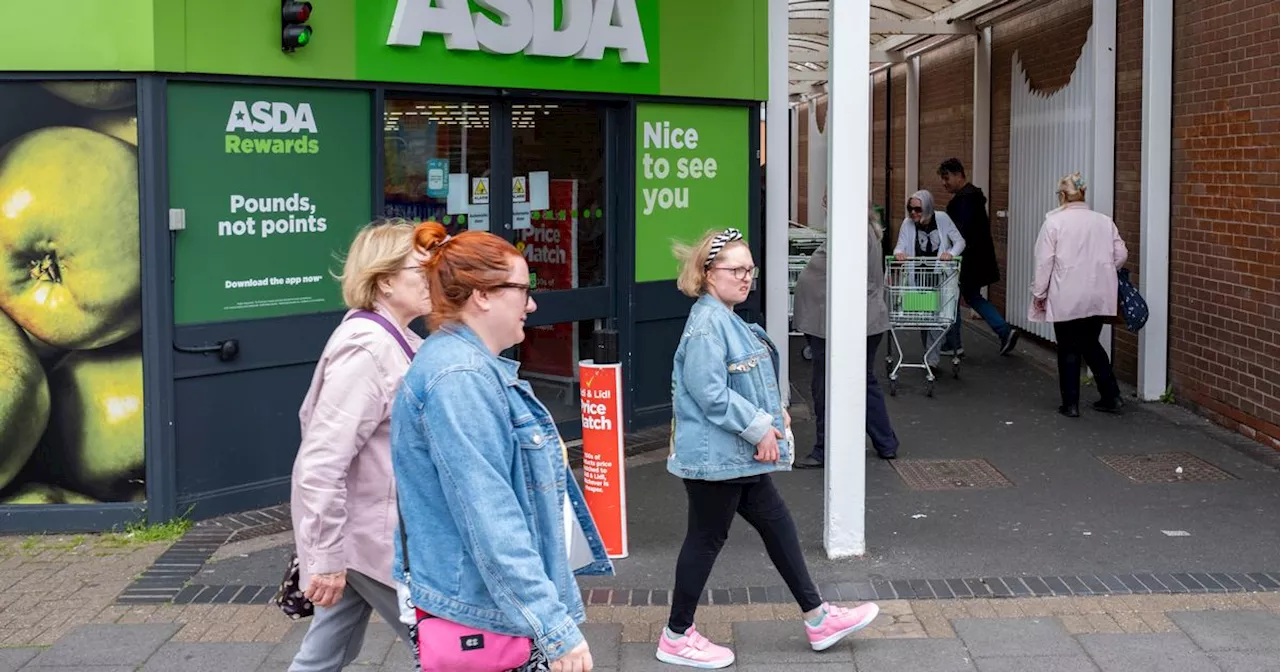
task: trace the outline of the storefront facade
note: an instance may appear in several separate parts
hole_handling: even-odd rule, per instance
[[[344,308],[333,275],[355,230],[376,217],[435,218],[453,231],[484,229],[512,240],[529,261],[539,309],[531,318],[526,341],[512,355],[571,437],[578,431],[577,361],[592,358],[597,329],[616,329],[626,382],[625,417],[629,430],[668,420],[670,358],[690,302],[676,291],[671,244],[713,227],[741,226],[760,255],[760,102],[767,96],[765,0],[602,0],[458,2],[418,0],[312,0],[308,43],[283,51],[281,9],[276,0],[123,0],[92,14],[68,16],[51,4],[22,0],[0,10],[0,244],[5,265],[0,301],[0,367],[9,372],[0,392],[0,531],[100,529],[144,516],[154,523],[182,514],[201,518],[285,501],[298,437],[297,411],[318,355]],[[758,297],[745,308],[759,317]]]

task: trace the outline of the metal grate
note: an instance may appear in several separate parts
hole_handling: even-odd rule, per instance
[[[984,459],[897,459],[892,462],[892,466],[908,487],[914,490],[968,490],[1013,487],[1013,483],[991,464]]]
[[[1185,452],[1167,452],[1163,453],[1096,456],[1099,460],[1121,475],[1136,483],[1162,483],[1203,482],[1227,480],[1236,480],[1237,477],[1195,456]]]

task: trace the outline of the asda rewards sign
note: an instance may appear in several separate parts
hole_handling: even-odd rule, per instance
[[[175,83],[169,93],[170,137],[170,207],[185,211],[185,228],[176,233],[175,266],[175,322],[181,325],[343,310],[339,285],[333,276],[356,230],[368,221],[371,210],[371,103],[367,92]]]

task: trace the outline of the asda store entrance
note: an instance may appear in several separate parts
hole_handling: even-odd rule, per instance
[[[392,93],[383,102],[384,167],[381,211],[384,215],[441,221],[452,233],[485,229],[509,239],[526,257],[538,310],[529,319],[524,342],[507,354],[521,362],[521,373],[551,410],[567,439],[580,435],[577,361],[591,357],[596,329],[616,316],[615,221],[620,212],[617,163],[621,152],[608,139],[625,137],[625,107],[601,103],[539,99],[452,98],[420,94]]]

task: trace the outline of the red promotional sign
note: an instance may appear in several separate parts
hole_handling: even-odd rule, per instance
[[[584,497],[599,530],[607,553],[612,558],[625,558],[628,554],[624,437],[622,420],[621,385],[621,364],[596,365],[592,359],[579,362],[581,377],[581,403]]]

